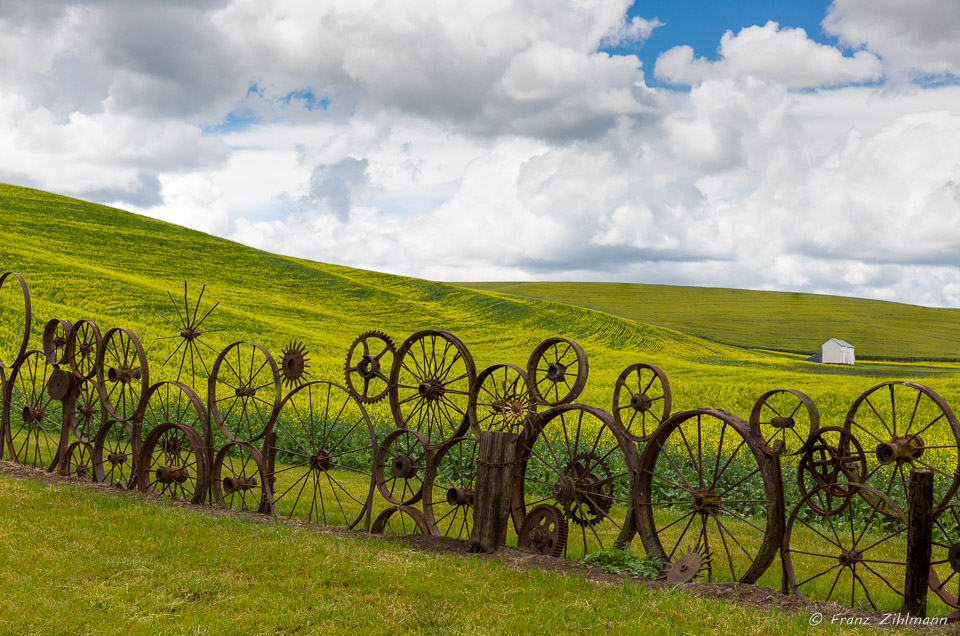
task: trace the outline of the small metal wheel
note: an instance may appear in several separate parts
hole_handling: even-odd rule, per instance
[[[373,534],[392,535],[396,536],[413,534],[432,535],[432,531],[423,514],[417,509],[404,505],[398,505],[383,510],[374,520],[369,530]]]
[[[262,511],[263,507],[264,493],[269,491],[264,486],[262,457],[259,451],[251,445],[243,443],[232,443],[224,446],[217,455],[213,468],[211,483],[212,503],[233,509]]]
[[[479,442],[472,438],[455,438],[442,445],[436,452],[425,473],[423,489],[423,513],[429,524],[436,534],[463,540],[469,539],[473,528],[473,506]]]
[[[702,573],[710,569],[712,562],[712,557],[709,553],[703,552],[703,545],[698,549],[691,549],[681,555],[671,563],[666,563],[662,565],[660,579],[671,587],[692,582]]]
[[[369,522],[373,485],[371,459],[377,447],[376,433],[364,407],[344,387],[325,381],[315,381],[302,385],[289,394],[281,405],[280,414],[266,438],[265,449],[265,491],[263,497],[270,512],[277,516],[302,519],[319,524],[366,528]]]
[[[751,431],[763,439],[770,452],[779,452],[786,455],[798,455],[809,437],[815,433],[820,425],[819,411],[811,398],[798,390],[784,389],[770,391],[762,395],[754,405],[749,420]]]
[[[199,431],[208,450],[213,448],[213,436],[207,413],[199,396],[186,384],[173,381],[161,381],[150,386],[143,395],[138,408],[132,419],[134,450],[135,455],[139,454],[140,442],[156,428],[161,425],[171,423],[182,424]],[[210,462],[213,459],[211,450]]]
[[[638,363],[627,367],[620,375],[616,382],[613,400],[613,414],[615,421],[625,429],[629,437],[635,441],[642,442],[665,420],[670,416],[672,399],[669,382],[664,372],[658,367],[652,364]]]
[[[55,368],[47,362],[46,354],[38,350],[31,350],[24,354],[12,369],[4,387],[2,422],[10,459],[16,462],[52,471],[59,463],[61,451],[65,450],[64,427],[64,407],[61,401],[53,399],[47,392],[47,384]]]
[[[77,383],[74,398],[66,408],[71,432],[79,441],[92,443],[103,423],[107,418],[106,411],[102,404],[96,382],[92,380],[81,380]]]
[[[93,476],[92,459],[93,450],[91,445],[85,442],[75,441],[67,449],[61,467],[62,474],[88,480],[92,480]]]
[[[842,427],[824,427],[817,430],[806,443],[798,466],[797,477],[800,496],[805,497],[816,489],[820,489],[817,496],[808,499],[808,505],[819,515],[832,515],[841,512],[849,503],[853,490],[843,484],[847,482],[855,482],[862,483],[866,476],[867,464],[866,454],[854,435]]]
[[[31,304],[29,291],[25,279],[17,272],[7,272],[0,275],[0,309],[4,318],[4,323],[12,326],[11,337],[3,340],[15,344],[10,348],[1,350],[0,369],[11,369],[22,356],[26,353],[31,329]]]
[[[93,480],[98,483],[104,483],[124,489],[131,487],[134,483],[136,463],[136,454],[132,437],[132,424],[114,420],[107,420],[101,427],[93,442],[92,460]]]
[[[345,363],[345,378],[346,386],[355,397],[364,403],[374,403],[387,396],[389,385],[388,375],[394,360],[396,349],[392,340],[387,334],[379,331],[369,331],[360,335],[350,346]]]
[[[191,427],[182,424],[168,423],[154,428],[144,440],[137,462],[137,484],[140,492],[157,494],[201,504],[206,496],[211,473],[207,450],[199,433]]]
[[[208,405],[210,417],[229,440],[236,442],[253,442],[262,438],[276,417],[281,398],[281,386],[279,369],[272,355],[258,343],[241,341],[231,344],[221,352],[214,363],[208,383]]]
[[[934,498],[936,510],[949,504],[960,486],[960,423],[945,400],[929,387],[912,382],[892,381],[879,384],[860,395],[852,405],[843,426],[854,433],[868,449],[875,443],[874,452],[868,455],[868,473],[863,482],[873,486],[896,501],[901,508],[906,507],[910,467],[930,468],[934,474]]]
[[[472,415],[469,408],[469,391],[476,378],[475,364],[467,348],[456,336],[446,331],[429,330],[416,333],[406,340],[394,358],[390,377],[389,396],[391,410],[397,427],[419,431],[427,437],[429,444],[436,446],[452,438],[463,436],[472,424]]]
[[[95,322],[83,319],[75,323],[67,337],[66,350],[66,355],[70,368],[77,376],[90,379],[95,376],[97,369],[96,361],[102,340],[99,328]]]
[[[433,452],[429,450],[427,437],[418,431],[399,428],[386,436],[378,448],[374,458],[374,478],[377,490],[389,503],[408,505],[417,503],[422,498],[425,469],[431,464]]]
[[[553,337],[545,340],[535,348],[528,361],[526,369],[532,397],[540,404],[552,406],[573,402],[581,393],[587,381],[589,368],[586,354],[577,342],[561,337]]]
[[[647,554],[663,563],[674,561],[680,550],[691,546],[699,552],[713,554],[713,561],[707,571],[708,581],[723,580],[755,583],[776,557],[783,526],[781,485],[776,459],[764,451],[762,440],[751,433],[746,422],[725,410],[694,409],[674,414],[651,435],[641,456],[636,503],[637,529]]]
[[[531,548],[547,556],[558,557],[564,554],[568,537],[568,525],[565,516],[557,507],[547,504],[540,504],[532,508],[525,518],[518,534],[518,546],[522,548]]]
[[[530,394],[527,373],[513,364],[496,364],[482,371],[477,377],[470,390],[469,411],[476,414],[472,432],[477,437],[481,431],[502,431],[520,433],[529,419],[536,414],[536,405]]]
[[[931,568],[929,575],[929,587],[946,605],[955,610],[960,610],[960,504],[951,504],[942,509],[934,521],[932,540]],[[953,619],[960,618],[957,612],[951,612]]]
[[[812,523],[807,520],[810,501],[832,486],[826,485],[810,493],[797,504],[790,515],[783,538],[782,558],[787,581],[791,590],[799,598],[822,602],[833,601],[852,607],[868,607],[875,610],[898,611],[903,603],[903,587],[906,566],[904,559],[907,537],[906,517],[896,502],[883,493],[867,485],[852,482],[843,486],[851,491],[851,501],[840,514],[816,518]],[[880,501],[889,512],[882,514],[870,501]]]
[[[544,503],[557,506],[572,529],[562,556],[577,558],[615,544],[628,526],[632,537],[633,525],[627,526],[630,511],[630,480],[637,467],[636,448],[610,414],[599,408],[577,404],[553,407],[525,429],[517,450],[514,485],[511,496],[511,512],[515,528],[519,531],[532,506]]]
[[[309,359],[307,356],[308,352],[302,342],[296,341],[291,341],[286,348],[282,350],[282,356],[280,366],[281,377],[283,386],[289,389],[296,388],[306,381],[308,363]]]
[[[42,339],[43,350],[50,364],[57,366],[67,363],[66,347],[68,338],[73,326],[71,321],[64,319],[52,319],[46,323],[43,334]]]
[[[96,358],[97,384],[104,407],[110,416],[116,419],[127,421],[132,418],[139,405],[141,397],[150,385],[146,355],[137,337],[131,330],[122,327],[108,330],[104,335]]]

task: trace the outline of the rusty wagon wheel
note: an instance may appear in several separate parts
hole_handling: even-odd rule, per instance
[[[103,406],[96,382],[91,380],[78,380],[73,399],[66,410],[71,433],[80,441],[92,443],[103,423],[107,418],[106,410]]]
[[[131,487],[134,482],[136,471],[136,449],[140,444],[134,444],[133,435],[134,424],[115,420],[107,420],[100,428],[93,442],[92,460],[93,480],[98,483],[104,483],[124,489]]]
[[[61,451],[65,450],[64,435],[64,406],[62,402],[51,397],[46,388],[54,369],[48,362],[45,354],[38,350],[31,350],[19,358],[18,362],[12,369],[4,387],[2,422],[10,459],[19,463],[53,471],[60,461]]]
[[[934,474],[934,498],[936,510],[949,504],[960,486],[960,423],[945,400],[929,387],[917,383],[902,381],[888,381],[873,387],[859,396],[848,411],[844,424],[872,453],[868,454],[868,472],[864,481],[897,502],[901,508],[906,507],[909,480],[908,474],[911,467],[930,469]],[[865,496],[869,497],[869,491],[864,491]]]
[[[751,411],[749,422],[751,431],[763,439],[769,451],[779,450],[781,454],[792,455],[799,454],[810,436],[816,432],[820,425],[820,414],[813,400],[800,391],[789,389],[767,391],[757,401]]]
[[[347,388],[360,402],[368,404],[377,402],[387,396],[389,385],[389,375],[396,352],[396,348],[391,338],[385,333],[378,331],[368,331],[360,335],[351,345],[347,354],[344,373]]]
[[[413,505],[422,499],[425,471],[432,461],[433,455],[427,436],[415,430],[399,429],[388,434],[380,444],[374,456],[373,475],[377,490],[389,502],[394,504]]]
[[[263,511],[265,495],[269,497],[269,486],[264,487],[264,464],[261,454],[254,446],[244,443],[231,443],[223,446],[214,461],[211,479],[212,500],[214,504],[233,509]]]
[[[867,473],[867,457],[860,443],[850,431],[841,427],[823,427],[814,432],[803,448],[803,453],[798,464],[797,477],[799,492],[802,499],[818,488],[818,495],[807,499],[807,505],[819,515],[831,515],[840,513],[849,503],[854,490],[842,484],[849,482],[863,483]]]
[[[423,513],[434,534],[465,540],[470,538],[473,526],[474,495],[479,443],[475,438],[456,438],[445,443],[437,450],[427,468],[424,479],[423,490]]]
[[[68,363],[66,348],[68,338],[73,326],[71,321],[64,319],[50,319],[45,326],[42,338],[42,347],[51,365],[58,366]]]
[[[366,528],[369,521],[373,484],[370,460],[377,446],[376,434],[365,408],[347,389],[331,382],[315,381],[302,385],[289,394],[282,403],[280,413],[266,439],[265,457],[266,465],[263,497],[270,512],[277,516],[302,519],[319,524]]]
[[[109,329],[104,335],[96,357],[96,366],[97,386],[105,409],[110,416],[120,420],[128,421],[133,417],[142,397],[149,387],[149,372],[146,355],[136,335],[131,330],[121,327]]]
[[[208,405],[210,417],[229,440],[236,442],[255,442],[264,436],[276,417],[281,399],[280,371],[272,355],[262,346],[253,342],[242,341],[231,344],[222,351],[214,363],[208,383]]]
[[[930,589],[947,605],[955,610],[960,610],[960,504],[951,504],[942,509],[934,521],[932,536],[931,568],[928,577]],[[950,612],[949,618],[955,620],[960,618],[960,611]]]
[[[638,363],[629,366],[620,374],[615,385],[612,413],[617,423],[625,429],[629,437],[635,441],[642,442],[665,420],[671,415],[672,395],[666,374],[658,367],[652,364]]]
[[[64,460],[61,466],[61,473],[65,475],[71,476],[87,480],[92,480],[93,476],[92,459],[93,450],[91,444],[79,441],[75,441],[69,445],[64,455]]]
[[[0,306],[6,323],[13,325],[12,338],[8,341],[14,344],[10,349],[5,348],[0,354],[0,370],[10,370],[22,356],[26,354],[31,328],[31,320],[32,316],[29,290],[23,277],[18,272],[5,272],[0,277]]]
[[[133,427],[131,431],[135,457],[139,457],[141,442],[159,426],[171,423],[182,424],[199,432],[208,451],[207,466],[211,466],[213,459],[213,436],[207,413],[199,396],[185,383],[174,381],[161,381],[152,385],[144,392],[137,410],[132,419]]]
[[[630,481],[637,468],[636,448],[610,414],[599,408],[577,404],[564,405],[548,410],[526,429],[518,444],[514,480],[511,496],[511,514],[518,533],[531,508],[540,504],[554,505],[562,511],[570,529],[563,556],[577,558],[615,544],[627,529],[632,537],[632,524],[628,520],[630,516]]]
[[[906,567],[904,556],[906,548],[906,516],[894,500],[878,490],[864,484],[850,482],[841,486],[850,493],[850,503],[838,514],[816,517],[813,523],[807,520],[810,502],[835,485],[827,484],[809,493],[793,509],[784,532],[782,556],[787,581],[791,590],[799,598],[824,602],[833,601],[853,607],[869,607],[875,610],[899,610],[903,601],[903,585]],[[882,514],[874,502],[881,502],[887,512]]]
[[[692,547],[702,554],[714,557],[706,572],[708,580],[722,579],[750,583],[756,582],[776,556],[783,526],[780,476],[774,458],[763,450],[763,441],[750,432],[747,422],[728,412],[714,409],[694,409],[673,414],[650,437],[641,455],[636,504],[637,528],[647,554],[663,563],[670,563],[686,549]]]
[[[397,505],[385,509],[375,518],[370,527],[370,533],[396,536],[416,534],[425,535],[432,535],[433,531],[421,511],[407,505]]]
[[[199,432],[192,427],[177,423],[167,423],[156,427],[145,438],[138,457],[136,472],[138,489],[144,493],[151,493],[201,504],[206,497],[211,473],[207,450]]]
[[[589,369],[587,357],[580,345],[572,340],[560,337],[552,337],[543,341],[536,347],[528,360],[526,369],[532,397],[540,404],[552,406],[573,402],[581,393],[587,381]]]
[[[488,367],[479,374],[470,389],[469,410],[476,415],[472,430],[475,437],[482,431],[505,431],[519,434],[530,418],[536,415],[536,405],[530,394],[527,373],[515,365],[503,363]]]
[[[473,416],[469,408],[469,391],[476,378],[475,365],[468,349],[457,337],[447,331],[428,330],[414,333],[405,341],[395,356],[390,377],[389,400],[394,421],[398,427],[414,430],[424,434],[431,445],[436,446],[447,440],[464,435],[473,422]]]
[[[95,376],[97,368],[96,364],[98,352],[102,342],[102,338],[98,325],[91,320],[83,319],[75,322],[67,337],[66,348],[66,357],[71,370],[79,377],[90,379]]]

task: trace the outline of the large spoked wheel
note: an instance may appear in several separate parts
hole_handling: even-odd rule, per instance
[[[462,540],[469,540],[473,526],[473,506],[479,442],[472,438],[457,438],[446,443],[438,449],[427,469],[423,489],[423,513],[434,533]]]
[[[387,334],[377,331],[370,331],[362,334],[355,340],[348,351],[345,366],[345,379],[348,390],[363,403],[374,403],[387,396],[389,384],[388,378],[396,350],[393,341]]]
[[[93,445],[92,465],[94,482],[103,483],[125,489],[133,486],[136,473],[136,451],[132,436],[133,424],[113,420],[108,420],[103,424],[98,432]]]
[[[672,396],[669,383],[665,373],[658,367],[652,364],[638,363],[625,368],[616,382],[613,400],[613,415],[617,423],[623,427],[631,439],[638,442],[646,441],[649,436],[671,413]]]
[[[477,377],[470,390],[470,411],[475,414],[474,435],[479,436],[480,431],[502,431],[520,433],[528,420],[536,414],[536,405],[530,394],[527,373],[513,364],[496,364],[482,371]]]
[[[4,324],[10,326],[9,338],[4,338],[4,342],[14,343],[12,348],[4,348],[0,362],[0,369],[11,369],[20,358],[26,353],[31,329],[31,305],[29,292],[25,280],[18,272],[7,272],[0,275],[0,308],[4,317]]]
[[[73,326],[71,321],[64,319],[52,319],[45,324],[42,340],[43,350],[47,356],[48,361],[55,366],[59,366],[68,363],[67,358],[66,347],[68,338]]]
[[[469,391],[476,378],[475,364],[467,348],[456,336],[446,331],[429,330],[416,333],[406,340],[396,355],[391,372],[389,394],[391,412],[398,427],[411,429],[424,434],[430,444],[436,446],[452,438],[462,436],[473,423],[473,416],[469,408]]]
[[[139,455],[140,442],[159,426],[170,423],[181,424],[200,432],[205,445],[209,449],[213,448],[212,430],[209,424],[207,413],[199,396],[187,384],[171,381],[161,381],[149,387],[144,394],[133,420],[133,438],[135,455]],[[212,454],[208,462],[208,467],[213,458]]]
[[[519,532],[530,510],[539,504],[553,505],[562,511],[570,529],[563,555],[573,559],[614,545],[626,530],[632,538],[630,495],[630,480],[637,467],[636,448],[610,414],[600,408],[574,404],[556,407],[547,411],[526,430],[518,446],[515,478],[511,498],[511,512],[515,528]]]
[[[94,380],[79,380],[75,396],[72,402],[72,408],[67,409],[69,422],[72,434],[80,441],[92,443],[106,418],[106,412],[103,407],[98,389]]]
[[[909,480],[910,467],[927,468],[934,472],[934,502],[937,509],[949,504],[960,486],[960,425],[952,410],[943,398],[929,387],[912,382],[890,381],[875,386],[858,397],[847,414],[844,426],[858,438],[868,452],[868,472],[864,481],[897,502],[902,509],[906,506]]]
[[[113,328],[106,332],[96,358],[97,384],[104,407],[109,415],[116,419],[127,421],[132,418],[140,402],[141,397],[150,385],[146,355],[137,337],[131,330],[124,328]]]
[[[429,447],[427,436],[417,431],[404,429],[399,429],[388,434],[381,443],[374,457],[374,478],[377,490],[388,502],[396,504],[411,505],[419,502],[422,496],[426,468],[432,461],[433,454]]]
[[[688,548],[713,557],[707,569],[708,579],[755,583],[776,556],[782,529],[782,507],[779,477],[775,460],[762,450],[762,441],[750,432],[747,423],[729,412],[710,409],[695,409],[674,414],[653,433],[641,455],[636,512],[638,531],[647,554],[664,563],[671,563]]]
[[[302,519],[319,524],[367,528],[374,484],[369,461],[377,446],[375,431],[364,408],[346,388],[326,381],[316,381],[301,385],[284,399],[279,416],[267,438],[266,451],[266,485],[271,491],[263,494],[271,512],[277,516]]]
[[[902,510],[890,497],[867,485],[852,482],[842,485],[850,494],[850,502],[839,514],[809,518],[809,503],[834,486],[826,485],[808,494],[792,511],[783,538],[783,563],[788,584],[795,595],[806,600],[833,601],[852,607],[869,607],[875,610],[899,611],[903,601],[903,585],[905,576],[906,518]],[[880,502],[887,512],[882,514],[874,502]]]
[[[589,369],[587,355],[577,342],[561,337],[551,337],[539,344],[529,358],[526,370],[532,396],[538,403],[549,406],[555,406],[572,402],[580,395],[587,381]]]
[[[751,431],[763,439],[770,453],[775,451],[788,455],[798,454],[811,435],[816,432],[820,425],[820,415],[815,403],[805,394],[797,390],[785,389],[769,391],[760,397],[752,409],[749,421]]]
[[[218,454],[214,463],[211,484],[213,503],[232,509],[263,511],[264,495],[269,495],[269,487],[265,488],[263,476],[264,466],[260,452],[253,445],[233,443],[224,446]]]
[[[32,350],[23,355],[13,368],[4,388],[3,413],[3,426],[10,458],[19,463],[53,471],[59,463],[63,441],[64,414],[63,403],[50,397],[46,389],[47,384],[54,369],[42,351]]]
[[[97,324],[89,320],[83,319],[76,322],[67,337],[66,350],[66,356],[71,369],[78,377],[87,378],[92,378],[96,375],[97,367],[97,357],[102,341],[101,333]]]
[[[161,496],[202,504],[206,496],[211,473],[207,450],[199,433],[191,427],[180,424],[169,423],[158,426],[145,438],[137,461],[137,484],[140,492],[157,494]]]
[[[236,442],[255,442],[263,437],[275,419],[281,399],[280,371],[272,355],[261,345],[251,342],[237,342],[230,345],[220,353],[213,366],[208,384],[208,404],[210,417],[229,440]]]

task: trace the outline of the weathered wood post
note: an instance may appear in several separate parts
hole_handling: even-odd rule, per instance
[[[470,552],[494,552],[505,543],[508,524],[511,489],[517,438],[515,433],[495,431],[481,431],[479,437],[478,466],[474,496],[474,523],[470,540]]]
[[[933,471],[926,469],[913,469],[911,472],[908,499],[908,527],[904,597],[902,612],[914,617],[926,618],[928,584],[932,547],[933,503]]]

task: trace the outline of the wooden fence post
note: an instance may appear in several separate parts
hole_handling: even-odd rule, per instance
[[[908,499],[908,527],[904,597],[902,612],[914,617],[926,618],[929,573],[932,547],[933,503],[933,471],[926,469],[913,469],[911,472]]]
[[[515,433],[492,431],[482,431],[479,436],[478,465],[475,484],[474,503],[474,524],[470,540],[470,552],[494,552],[505,542],[507,529],[517,437]]]

